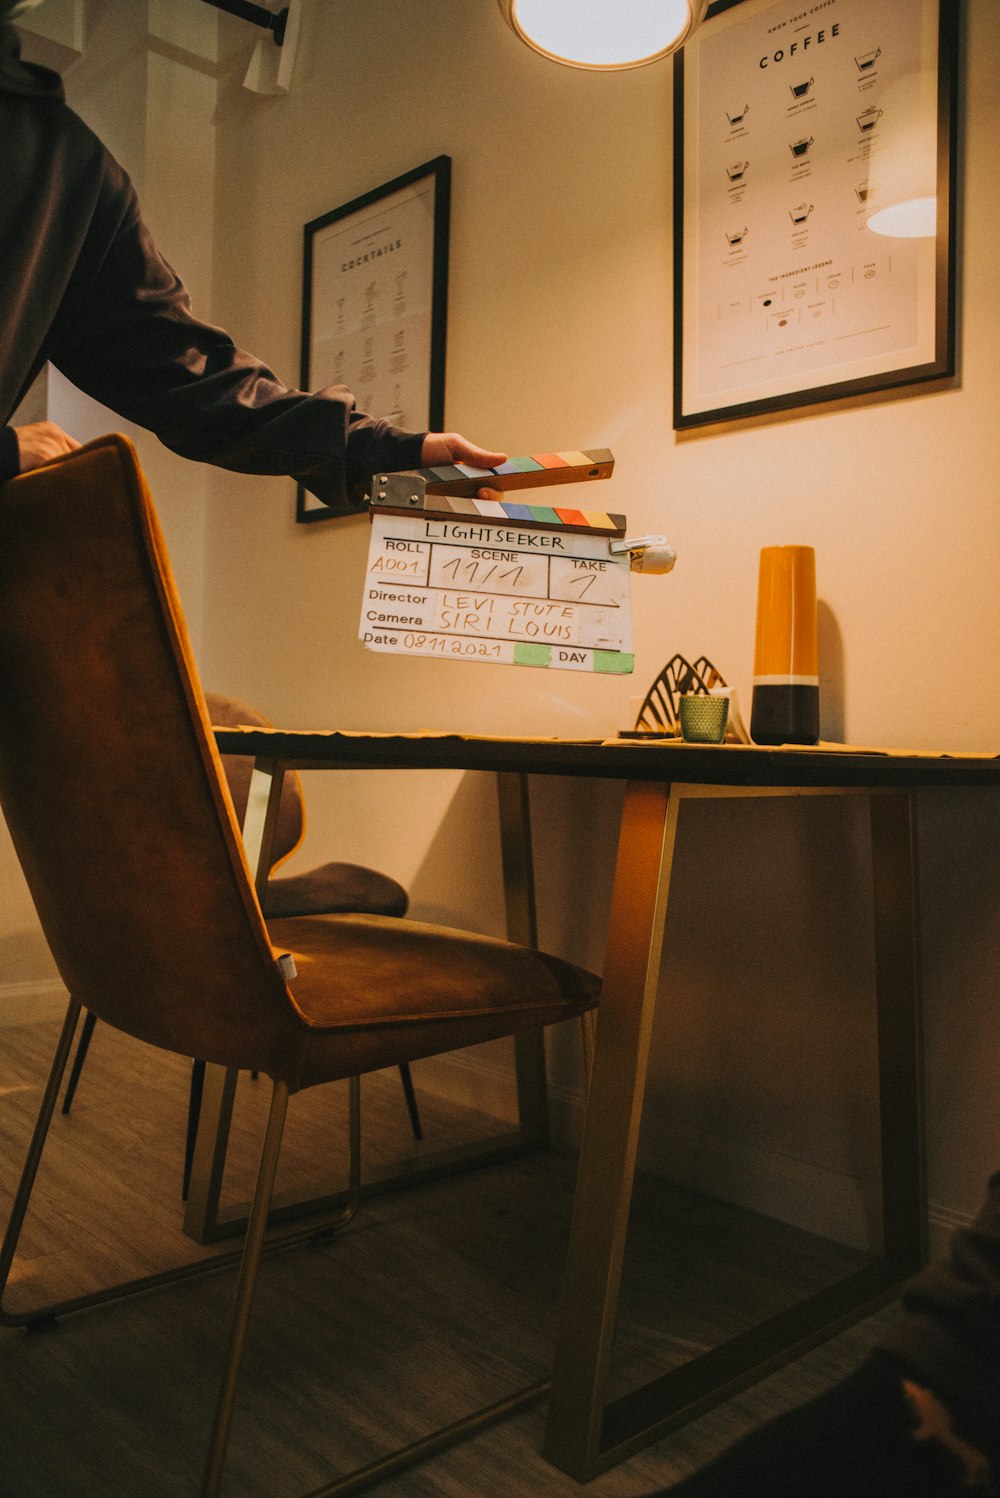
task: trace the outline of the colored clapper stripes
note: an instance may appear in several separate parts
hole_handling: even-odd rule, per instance
[[[585,531],[593,530],[616,535],[624,534],[624,517],[597,510],[583,510],[565,507],[532,505],[523,502],[482,500],[476,497],[439,495],[428,492],[424,506],[425,512],[446,515],[476,517],[499,522],[516,522]]]
[[[484,489],[506,491],[606,479],[612,475],[615,459],[609,449],[536,454],[513,458],[493,469],[480,469],[463,463],[416,470],[414,476],[422,482],[422,495],[408,497],[407,510],[418,507],[426,513],[448,516],[476,517],[500,523],[518,523],[554,529],[604,533],[619,537],[624,533],[625,517],[594,507],[580,505],[536,504],[519,499],[481,499],[478,494]],[[385,502],[385,495],[373,498],[376,507]]]
[[[492,470],[459,464],[374,476],[371,503],[372,534],[359,637],[371,651],[602,673],[627,673],[632,671],[629,558],[611,550],[615,538],[625,535],[625,517],[582,504],[578,488],[570,505],[530,503],[505,491],[609,478],[615,464],[610,450],[534,454],[512,458]]]
[[[513,458],[493,469],[483,469],[464,464],[449,465],[418,470],[418,474],[426,481],[428,491],[437,494],[470,493],[470,485],[508,489],[534,487],[546,484],[573,482],[609,477],[613,468],[614,459],[609,449],[537,454]]]

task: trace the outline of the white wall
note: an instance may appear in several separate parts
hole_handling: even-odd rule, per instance
[[[454,159],[447,424],[512,451],[610,445],[618,462],[606,498],[636,532],[666,530],[681,559],[671,578],[635,580],[636,676],[630,680],[369,655],[355,641],[368,524],[362,519],[296,527],[290,483],[207,474],[201,576],[181,584],[200,625],[206,684],[244,695],[283,723],[570,734],[611,733],[672,651],[709,654],[749,702],[757,553],[762,544],[803,541],[816,547],[823,622],[824,734],[858,743],[988,749],[1000,738],[992,652],[999,637],[996,392],[998,146],[992,120],[1000,15],[993,0],[968,0],[964,88],[960,374],[950,385],[730,424],[681,438],[671,430],[671,78],[668,66],[603,77],[555,67],[516,45],[493,1],[306,0],[294,87],[288,98],[255,98],[239,86],[253,37],[225,33],[237,50],[217,63],[217,105],[184,135],[185,158],[214,153],[214,278],[209,313],[291,379],[297,369],[302,224],[441,152]],[[871,935],[863,824],[857,807],[821,802],[696,808],[684,830],[684,864],[673,905],[646,1135],[650,1156],[692,1183],[863,1238],[872,1213]],[[930,1079],[931,1193],[941,1225],[974,1210],[987,1171],[997,1163],[998,800],[991,793],[940,793],[921,798]],[[489,786],[474,777],[325,777],[308,784],[312,827],[302,861],[335,855],[378,864],[409,883],[417,916],[499,929]],[[617,789],[537,781],[543,939],[555,949],[599,967]],[[571,1124],[580,1086],[573,1038],[556,1037],[559,1116]],[[144,191],[163,200],[174,156],[150,151]],[[185,502],[187,476],[153,476],[168,514]]]
[[[515,45],[493,4],[440,0],[432,7],[317,0],[306,6],[298,71],[291,97],[261,104],[230,85],[219,102],[216,313],[285,371],[297,368],[301,225],[317,215],[443,151],[454,161],[447,422],[510,451],[607,444],[618,460],[608,499],[637,532],[665,529],[681,556],[673,577],[635,582],[636,674],[632,681],[367,656],[355,639],[367,528],[363,519],[296,528],[289,485],[217,477],[208,522],[205,671],[286,722],[564,733],[608,733],[627,722],[628,702],[674,650],[709,653],[748,701],[758,548],[793,540],[816,546],[823,619],[824,733],[855,742],[981,749],[997,744],[1000,720],[989,651],[1000,634],[995,503],[999,435],[994,413],[997,312],[991,277],[995,241],[997,152],[989,104],[1000,17],[990,0],[971,0],[966,61],[960,375],[950,386],[734,424],[680,438],[670,430],[671,270],[671,79],[668,67],[603,78],[554,67]],[[853,806],[770,804],[696,809],[684,834],[687,857],[674,902],[647,1129],[648,1151],[684,1179],[863,1237],[872,1213],[871,935],[863,821]],[[969,792],[922,798],[933,1191],[941,1222],[973,1209],[995,1155],[997,910],[996,797]],[[488,791],[468,777],[462,786],[342,781],[309,787],[313,832],[305,854],[331,849],[387,867],[412,885],[417,913],[493,925],[496,894],[486,845],[470,879],[461,822],[488,811]],[[544,937],[567,954],[599,964],[614,792],[539,782]],[[564,1037],[556,1083],[572,1092],[574,1048]],[[556,894],[565,873],[575,896],[568,907]]]
[[[164,255],[182,266],[194,299],[205,306],[211,294],[213,262],[214,109],[221,48],[218,14],[205,6],[179,6],[170,0],[50,0],[22,19],[25,56],[60,68],[69,102],[106,143],[131,176]],[[174,565],[187,600],[189,629],[198,640],[204,552],[203,516],[207,480],[203,468],[168,453],[156,440],[81,393],[54,371],[49,379],[49,416],[83,441],[112,429],[126,431],[136,443],[144,466],[157,492]],[[73,38],[74,51],[62,44]]]

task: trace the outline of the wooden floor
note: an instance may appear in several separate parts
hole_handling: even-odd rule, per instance
[[[541,1154],[376,1200],[335,1241],[273,1256],[262,1271],[224,1490],[233,1498],[294,1498],[442,1424],[548,1375],[575,1162]],[[228,1271],[64,1319],[50,1330],[0,1332],[0,1498],[183,1498],[196,1492],[235,1279]],[[188,1067],[99,1026],[72,1113],[55,1121],[8,1300],[25,1306],[204,1255],[180,1231],[179,1183]],[[613,1378],[618,1393],[843,1273],[859,1256],[797,1230],[652,1182],[641,1182],[637,1197]],[[667,1486],[765,1417],[809,1397],[858,1363],[889,1311],[838,1338],[582,1488],[541,1459],[542,1403],[371,1491],[379,1498],[570,1498],[632,1498]],[[5,1214],[58,1027],[43,1023],[0,1032],[0,1210]],[[316,1090],[293,1100],[283,1184],[294,1190],[327,1162],[332,1182],[342,1173],[343,1087]],[[365,1080],[366,1149],[370,1160],[414,1152],[398,1077],[388,1072]],[[239,1095],[231,1191],[241,1194],[255,1166],[253,1147],[270,1088],[246,1078]],[[420,1094],[420,1064],[414,1068],[428,1148],[472,1138],[490,1122]]]

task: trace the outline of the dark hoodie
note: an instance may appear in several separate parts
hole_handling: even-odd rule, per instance
[[[153,244],[129,178],[96,137],[66,105],[58,75],[20,60],[20,41],[14,26],[0,22],[0,423],[6,422],[44,363],[49,360],[78,387],[128,419],[155,432],[166,445],[186,457],[242,472],[290,475],[328,505],[360,500],[374,470],[418,467],[422,438],[355,412],[352,393],[338,385],[310,396],[284,386],[268,368],[236,347],[226,333],[194,318],[186,289]],[[16,438],[8,426],[0,436],[0,481],[18,471]]]

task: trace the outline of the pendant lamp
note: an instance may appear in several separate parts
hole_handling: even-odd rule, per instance
[[[871,145],[867,202],[867,228],[875,234],[891,238],[934,238],[937,231],[937,102],[936,79],[929,71],[909,74],[887,86],[877,104],[869,107]]]
[[[636,67],[659,60],[682,47],[704,15],[709,0],[497,0],[511,29],[530,47],[551,60],[579,68],[610,71]]]

